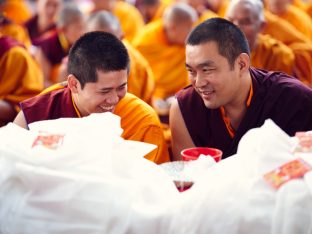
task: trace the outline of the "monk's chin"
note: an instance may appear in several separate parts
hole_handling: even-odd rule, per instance
[[[209,109],[217,109],[221,106],[219,105],[218,105],[215,103],[208,102],[204,100],[204,102],[205,106]]]

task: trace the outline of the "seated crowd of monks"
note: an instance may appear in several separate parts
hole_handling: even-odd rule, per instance
[[[86,32],[99,31],[111,33],[121,40],[129,53],[130,65],[127,85],[129,94],[117,106],[115,110],[122,118],[123,135],[125,139],[145,141],[159,145],[159,149],[146,157],[158,164],[170,160],[169,152],[171,136],[168,126],[170,106],[177,92],[190,84],[185,64],[185,41],[193,27],[210,18],[217,17],[224,18],[232,22],[240,28],[246,36],[251,52],[251,66],[271,71],[281,71],[295,77],[307,86],[312,86],[312,2],[305,2],[301,0],[267,0],[263,2],[258,0],[139,0],[130,2],[118,0],[94,0],[90,1],[76,0],[39,0],[35,2],[20,0],[0,0],[0,127],[13,121],[20,110],[20,102],[44,93],[67,80],[68,53],[72,45]],[[148,129],[149,133],[136,131],[140,128]],[[136,121],[134,116],[143,116]]]

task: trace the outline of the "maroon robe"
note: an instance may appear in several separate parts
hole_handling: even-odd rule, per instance
[[[0,58],[11,48],[15,46],[19,46],[25,48],[22,44],[11,38],[6,36],[2,36],[4,37],[0,37]]]
[[[57,32],[54,32],[53,34],[46,38],[43,38],[39,40],[35,43],[33,44],[40,47],[48,60],[49,60],[52,65],[60,64],[62,61],[62,59],[68,55],[68,51],[65,51],[62,46],[60,42],[59,37]]]
[[[44,120],[48,120],[62,118],[74,118],[78,117],[72,101],[71,93],[70,89],[66,86],[66,87],[60,89],[54,90],[45,94],[39,95],[29,99],[20,103],[21,110],[23,111],[27,124],[38,121]]]
[[[312,90],[304,85],[296,79],[280,72],[268,72],[260,69],[250,68],[250,72],[253,84],[253,97],[244,117],[233,138],[231,138],[229,134],[221,114],[220,109],[208,109],[204,104],[202,99],[192,86],[188,86],[177,94],[177,98],[182,115],[189,133],[193,141],[196,146],[206,146],[218,148],[223,151],[223,159],[236,153],[239,141],[246,132],[251,129],[262,126],[265,120],[270,118],[282,129],[292,137],[298,131],[305,131],[312,130]]]
[[[38,23],[38,16],[37,14],[24,23],[24,25],[27,29],[32,42],[33,43],[35,43],[38,38],[39,38],[46,33],[50,31],[52,31],[56,29],[56,24],[53,24],[51,25],[42,32],[39,32]]]

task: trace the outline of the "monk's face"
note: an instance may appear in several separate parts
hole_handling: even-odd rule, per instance
[[[240,72],[236,61],[232,69],[226,58],[219,54],[217,43],[213,41],[205,43],[193,46],[189,45],[186,46],[186,66],[191,83],[203,100],[206,107],[213,109],[228,105],[235,101],[240,91]]]
[[[170,30],[171,37],[170,35],[171,43],[173,44],[182,45],[184,46],[186,38],[191,31],[193,27],[193,21],[191,20],[185,20],[187,21],[177,24],[173,25],[169,30]]]
[[[247,3],[242,2],[235,5],[231,6],[228,10],[226,14],[226,18],[233,23],[239,27],[244,33],[248,41],[249,45],[249,46],[252,50],[256,45],[256,43],[258,35],[262,30],[264,24],[260,19],[259,14],[253,6],[248,3]]]
[[[64,27],[64,33],[69,44],[71,45],[84,34],[86,30],[86,26],[84,17],[77,17],[74,21]]]
[[[98,81],[94,83],[86,83],[82,90],[79,84],[77,90],[74,94],[74,100],[80,113],[84,116],[94,113],[110,112],[114,112],[114,110],[119,101],[124,97],[127,91],[127,80],[128,74],[127,70],[122,70],[118,71],[107,72],[99,71],[97,73]]]
[[[43,18],[47,23],[54,23],[58,14],[61,9],[62,5],[62,1],[60,0],[38,0],[37,5],[39,17]]]

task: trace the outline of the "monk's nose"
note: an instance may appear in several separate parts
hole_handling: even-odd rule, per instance
[[[197,75],[195,83],[195,86],[198,88],[206,86],[208,82],[204,78],[199,75]]]
[[[107,103],[112,104],[116,104],[119,100],[118,96],[116,92],[112,92],[111,96],[108,98],[107,97],[107,101],[106,99]]]

